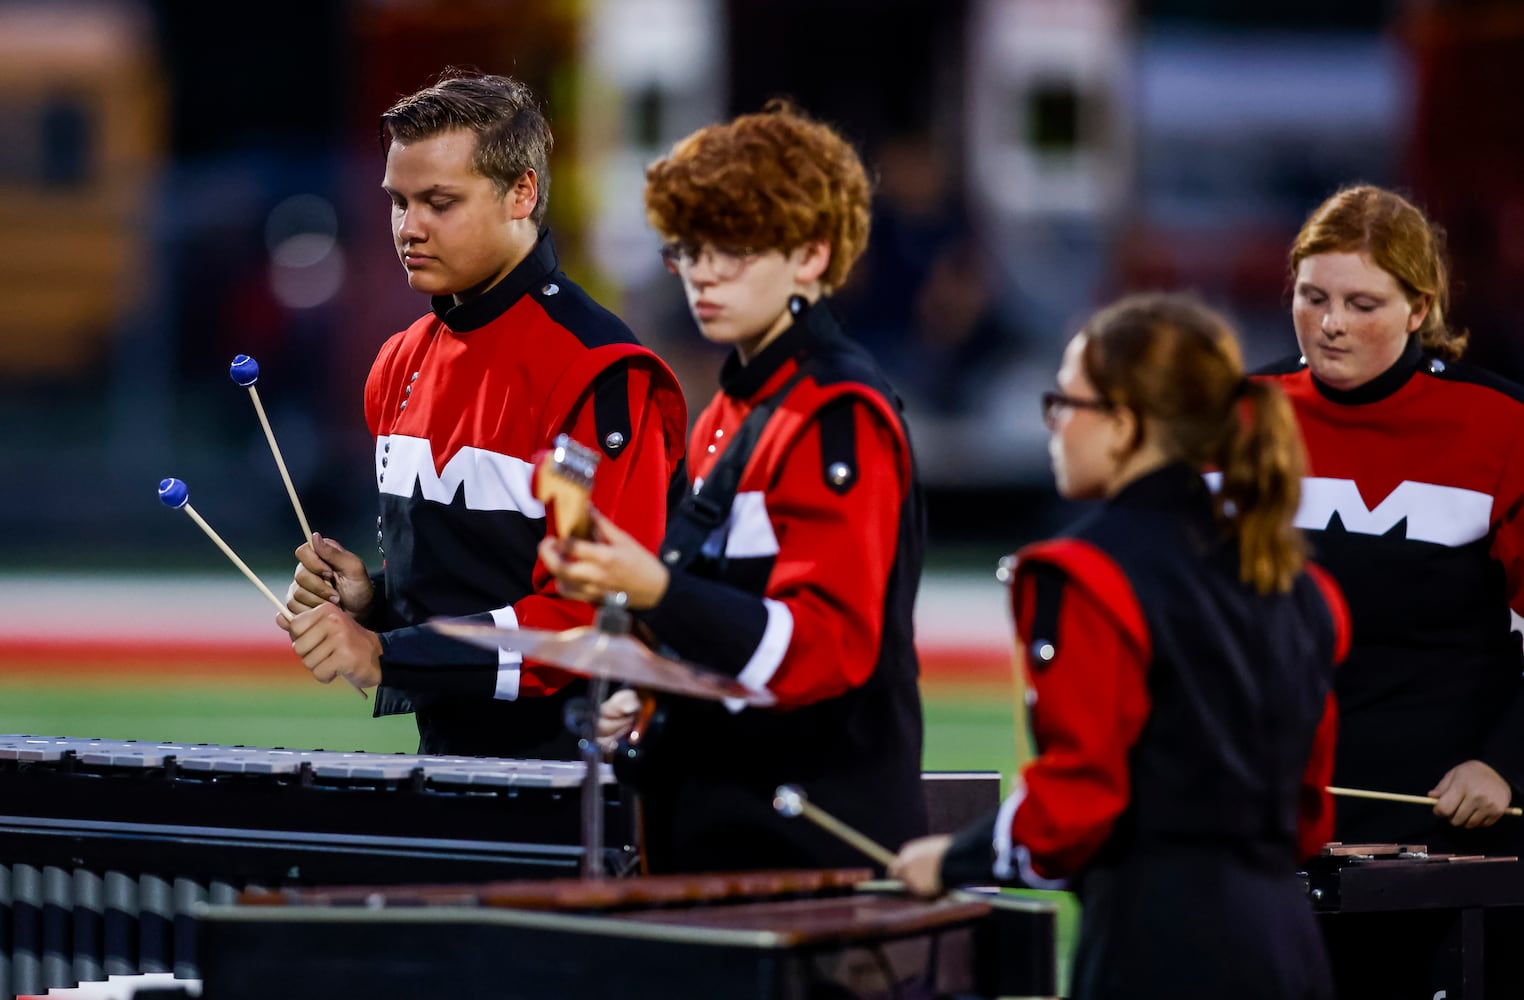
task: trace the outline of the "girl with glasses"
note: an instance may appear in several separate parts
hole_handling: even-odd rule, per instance
[[[717,393],[695,422],[688,453],[693,486],[655,556],[610,519],[597,517],[598,540],[545,544],[540,553],[564,594],[596,601],[619,591],[654,638],[676,655],[771,693],[776,707],[734,711],[722,704],[663,696],[652,724],[628,691],[604,704],[603,734],[610,739],[637,728],[643,765],[636,775],[625,752],[614,758],[640,791],[645,860],[651,872],[862,865],[863,856],[812,825],[779,817],[771,804],[777,785],[795,782],[818,805],[879,842],[899,844],[927,829],[920,777],[922,726],[911,618],[924,547],[921,495],[910,441],[896,395],[871,357],[842,331],[829,302],[866,246],[871,188],[858,154],[837,132],[784,103],[693,133],[647,171],[647,219],[666,241],[663,258],[683,286],[694,321],[704,339],[730,348]]]
[[[1299,861],[1320,849],[1331,831],[1332,672],[1349,639],[1338,589],[1306,560],[1293,524],[1303,457],[1290,407],[1278,389],[1246,380],[1235,336],[1222,318],[1187,296],[1149,295],[1126,298],[1095,315],[1065,349],[1056,391],[1043,399],[1058,492],[1097,504],[1063,536],[1026,547],[1001,566],[1008,583],[1037,751],[999,811],[957,835],[922,838],[905,845],[889,871],[916,891],[933,895],[949,885],[998,881],[1040,888],[1074,888],[1083,904],[1071,997],[1324,999],[1333,996],[1322,942],[1297,872]],[[1211,467],[1222,477],[1214,494],[1202,473]]]

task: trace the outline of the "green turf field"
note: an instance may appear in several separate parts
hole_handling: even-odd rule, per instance
[[[121,681],[90,675],[70,679],[66,670],[57,667],[45,676],[41,671],[0,679],[0,731],[44,735],[229,744],[254,746],[414,753],[417,734],[410,716],[372,719],[369,704],[344,685],[316,686],[302,678],[285,682],[147,677]],[[945,685],[926,692],[926,770],[997,769],[1009,776],[1013,751],[1013,717],[1008,695],[997,688]]]
[[[415,752],[418,736],[411,716],[372,719],[370,705],[344,684],[322,688],[313,684],[169,679],[150,676],[132,684],[89,677],[66,685],[33,678],[0,681],[0,728],[9,733],[313,749]]]

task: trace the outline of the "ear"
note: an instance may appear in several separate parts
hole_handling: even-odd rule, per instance
[[[832,251],[831,244],[823,239],[805,244],[795,252],[800,255],[794,278],[796,285],[807,286],[820,280],[831,260]]]
[[[1407,325],[1407,332],[1411,333],[1418,329],[1424,322],[1429,312],[1432,300],[1430,296],[1423,295],[1413,302],[1409,319]]]
[[[1112,456],[1119,463],[1124,461],[1143,446],[1145,427],[1137,412],[1130,407],[1118,406],[1105,414],[1107,427],[1111,430],[1113,447]]]
[[[538,179],[536,171],[530,167],[521,175],[507,191],[504,201],[510,211],[510,218],[514,220],[528,219],[538,204]]]

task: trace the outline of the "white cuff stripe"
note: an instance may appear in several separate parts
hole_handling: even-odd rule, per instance
[[[996,855],[994,870],[996,876],[1003,880],[1009,880],[1015,875],[1012,863],[1012,841],[1011,828],[1015,812],[1025,797],[1026,792],[1024,784],[1017,778],[1016,787],[1003,802],[998,812],[993,833],[993,845]]]
[[[1032,866],[1029,848],[1023,845],[1015,848],[1016,865],[1020,873],[1023,884],[1032,888],[1050,890],[1061,890],[1066,889],[1069,883],[1067,879],[1046,879],[1036,873]]]
[[[1021,882],[1028,887],[1040,889],[1059,890],[1067,888],[1068,879],[1048,879],[1038,875],[1032,867],[1030,851],[1025,845],[1015,845],[1012,840],[1011,829],[1015,814],[1026,795],[1025,785],[1018,782],[1019,786],[1002,804],[996,819],[993,842],[996,855],[994,870],[996,877],[1007,882],[1019,875]]]
[[[768,619],[762,637],[749,661],[737,676],[738,682],[757,690],[764,690],[777,672],[791,644],[793,629],[792,613],[785,604],[777,600],[764,598],[764,605],[768,613]],[[745,705],[738,702],[733,706],[726,702],[733,713]]]
[[[521,677],[522,653],[499,648],[499,668],[497,673],[494,694],[494,699],[516,700],[519,694]],[[519,624],[514,608],[510,606],[491,611],[494,622],[499,628],[518,628]]]

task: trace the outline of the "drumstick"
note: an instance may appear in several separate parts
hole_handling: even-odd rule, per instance
[[[1330,786],[1324,789],[1332,795],[1359,798],[1405,803],[1433,805],[1437,803],[1438,799],[1433,797]],[[1504,810],[1507,815],[1524,816],[1524,807],[1509,807]]]
[[[173,478],[166,478],[160,482],[158,492],[161,502],[168,507],[182,510],[194,521],[234,564],[277,609],[289,622],[294,616],[279,599],[188,502],[188,488],[183,481]],[[351,682],[363,699],[368,699],[366,691]]]
[[[255,386],[259,373],[258,363],[248,355],[238,354],[230,365],[229,374],[234,382],[247,388],[251,399],[303,532],[304,541],[311,542],[313,534],[295,490]]]
[[[781,785],[776,789],[773,804],[779,814],[789,818],[804,817],[887,868],[895,861],[897,855],[808,801],[802,789],[795,785]]]

